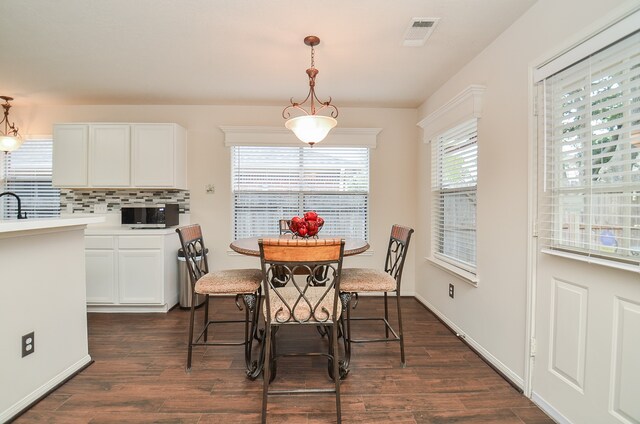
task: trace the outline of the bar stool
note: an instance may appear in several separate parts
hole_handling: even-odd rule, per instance
[[[192,289],[192,299],[190,313],[188,351],[186,370],[191,370],[193,346],[217,346],[240,345],[245,347],[245,362],[247,370],[247,376],[253,379],[257,377],[261,368],[258,363],[251,358],[253,340],[256,336],[260,301],[262,274],[261,269],[235,269],[215,271],[210,272],[206,255],[202,255],[205,249],[201,228],[199,224],[195,224],[176,228],[184,252]],[[231,319],[219,320],[209,319],[210,295],[228,295],[234,294],[237,307],[245,312],[244,320]],[[232,323],[244,323],[244,338],[239,341],[208,341],[209,326],[213,327],[217,324],[229,324]],[[195,303],[197,294],[205,295],[203,329],[194,340]]]
[[[399,225],[393,225],[388,246],[384,271],[365,268],[347,268],[343,269],[341,280],[341,298],[346,314],[346,330],[343,335],[345,347],[345,367],[348,368],[351,356],[351,343],[399,342],[402,368],[406,366],[400,297],[400,292],[402,273],[413,229]],[[358,294],[368,292],[384,292],[384,317],[351,317],[351,303],[355,298],[354,310],[358,303]],[[363,339],[353,339],[351,332],[351,320],[380,321],[384,324],[385,338]],[[393,328],[389,322],[388,293],[395,293],[398,318],[398,333]]]

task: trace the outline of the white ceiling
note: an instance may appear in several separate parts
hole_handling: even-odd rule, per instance
[[[322,101],[330,95],[337,106],[416,107],[453,74],[483,49],[532,5],[534,0],[106,0],[0,0],[0,95],[14,96],[16,104],[219,104],[286,105],[291,96],[300,101],[306,96],[307,82],[305,71],[310,65],[310,48],[303,44],[305,35],[318,35],[322,42],[316,49],[317,93]],[[424,47],[403,47],[401,41],[412,17],[442,18]]]

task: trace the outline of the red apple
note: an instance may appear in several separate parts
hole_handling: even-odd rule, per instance
[[[307,226],[305,225],[300,225],[297,230],[297,234],[302,237],[306,236],[307,234]]]
[[[297,226],[298,226],[300,222],[304,221],[304,219],[298,216],[294,216],[291,220],[291,223]]]
[[[309,236],[315,236],[318,232],[318,226],[316,221],[308,221],[307,225],[308,233]]]
[[[316,212],[314,211],[309,211],[304,214],[304,219],[307,221],[316,221],[318,216]]]
[[[318,216],[316,221],[319,229],[321,227],[324,225],[324,219],[322,217]]]
[[[298,225],[297,223],[292,220],[289,225],[289,229],[293,232],[295,233],[297,231]]]

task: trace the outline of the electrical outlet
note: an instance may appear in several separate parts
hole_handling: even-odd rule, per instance
[[[454,298],[454,285],[451,283],[449,283],[449,296],[450,298]]]
[[[33,353],[35,349],[35,342],[34,331],[22,336],[22,357],[24,357]]]

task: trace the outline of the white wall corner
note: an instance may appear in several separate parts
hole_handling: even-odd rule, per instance
[[[297,139],[291,131],[283,127],[253,126],[219,126],[225,135],[225,147],[245,145],[252,146],[290,146],[303,147],[307,145]],[[375,148],[377,144],[377,137],[383,128],[334,128],[318,146],[362,147]]]
[[[464,341],[470,345],[474,349],[487,361],[506,376],[512,382],[521,389],[524,387],[524,382],[523,378],[512,370],[481,345],[481,344],[468,335],[444,314],[422,296],[416,292],[415,296],[417,300],[425,306],[447,325],[457,333],[464,335]]]
[[[430,141],[433,136],[457,125],[474,118],[480,118],[482,114],[482,100],[486,87],[481,85],[471,85],[464,90],[449,101],[418,122],[418,126],[422,128],[424,132],[423,141],[426,143]]]

